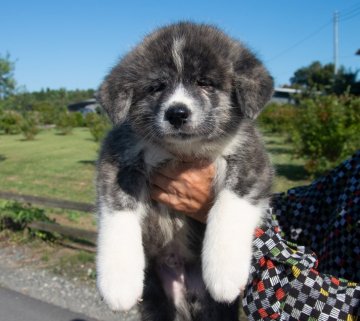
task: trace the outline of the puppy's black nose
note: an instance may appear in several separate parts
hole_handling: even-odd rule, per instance
[[[165,113],[165,120],[166,120],[177,129],[179,129],[182,125],[186,123],[188,118],[190,114],[190,110],[187,108],[185,104],[177,103],[179,104],[172,105]]]

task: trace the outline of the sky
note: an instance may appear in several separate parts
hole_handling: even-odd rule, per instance
[[[18,85],[22,90],[35,91],[47,88],[56,89],[96,89],[114,64],[146,35],[158,27],[182,20],[214,24],[230,35],[246,44],[265,64],[274,78],[277,87],[288,83],[295,70],[317,60],[323,63],[333,63],[333,13],[339,11],[339,64],[352,71],[360,70],[360,57],[354,54],[360,47],[360,1],[342,0],[231,0],[227,1],[203,0],[127,0],[63,0],[59,1],[39,0],[0,0],[0,54],[3,58],[8,52],[15,63],[14,75]]]

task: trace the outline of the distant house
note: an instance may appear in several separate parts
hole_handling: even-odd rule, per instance
[[[76,103],[70,104],[67,107],[69,112],[79,112],[85,115],[92,112],[99,113],[100,111],[100,106],[96,100],[97,99],[90,99],[82,101]]]
[[[280,87],[276,88],[275,87],[273,95],[270,101],[271,102],[282,104],[290,103],[291,104],[295,103],[294,96],[296,94],[300,94],[302,90],[290,88],[278,88]]]

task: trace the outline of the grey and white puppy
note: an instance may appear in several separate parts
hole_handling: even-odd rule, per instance
[[[254,126],[253,121],[270,98],[273,86],[272,79],[259,60],[239,42],[212,26],[184,22],[160,28],[148,36],[116,65],[105,79],[99,90],[99,100],[115,126],[103,143],[97,170],[97,201],[99,217],[99,232],[97,261],[98,287],[102,296],[113,310],[128,310],[141,300],[142,320],[237,320],[237,298],[247,282],[252,256],[252,244],[254,229],[260,222],[268,204],[273,172],[259,135]],[[149,196],[149,177],[152,170],[167,163],[180,161],[184,158],[212,160],[216,166],[215,201],[209,212],[206,227],[191,220],[184,215],[151,200]]]

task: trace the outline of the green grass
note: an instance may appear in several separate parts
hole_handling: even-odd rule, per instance
[[[76,128],[71,135],[58,135],[54,129],[41,132],[34,141],[24,141],[21,135],[0,135],[0,190],[11,191],[38,196],[43,196],[75,201],[94,202],[95,197],[94,186],[94,165],[99,145],[93,141],[88,128]],[[277,172],[274,191],[284,191],[295,186],[308,184],[309,180],[303,167],[304,161],[295,157],[291,144],[287,143],[285,137],[272,134],[264,134],[265,142]],[[76,221],[79,217],[70,213],[68,219]]]
[[[71,135],[59,135],[53,130],[42,131],[33,141],[24,141],[21,135],[0,135],[0,190],[11,191],[38,196],[43,196],[75,201],[93,202],[94,198],[94,163],[97,156],[98,144],[93,141],[88,129],[84,128],[76,128]]]
[[[270,153],[271,159],[276,171],[274,186],[274,192],[284,192],[291,188],[302,185],[307,185],[312,181],[304,169],[304,159],[297,157],[294,152],[293,146],[288,142],[285,135],[275,134],[269,134],[265,133],[264,137],[267,150]]]

